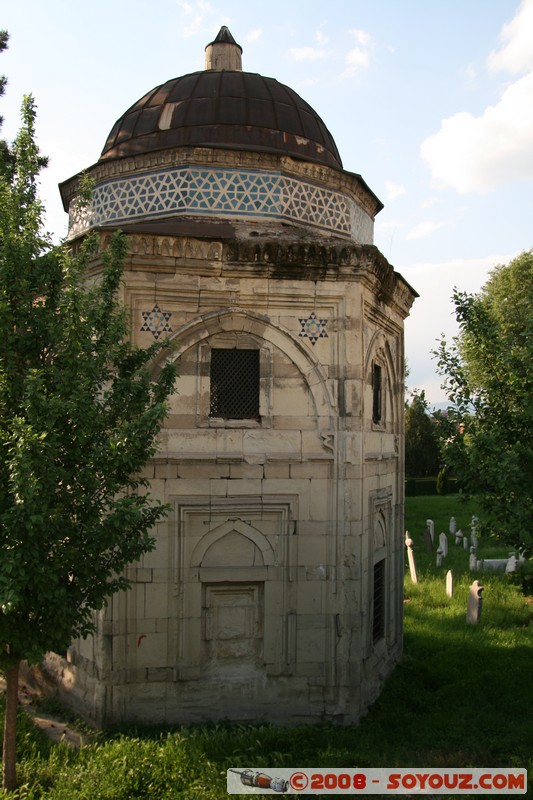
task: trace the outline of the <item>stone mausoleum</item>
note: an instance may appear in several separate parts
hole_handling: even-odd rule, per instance
[[[219,719],[289,723],[320,721],[356,723],[376,696],[402,653],[403,519],[403,425],[404,323],[416,294],[373,244],[374,217],[383,206],[360,175],[344,170],[333,138],[320,117],[296,92],[274,79],[242,71],[240,47],[225,26],[206,50],[205,70],[172,79],[151,90],[120,117],[112,129],[98,162],[87,170],[94,183],[92,207],[78,211],[79,175],[60,185],[65,208],[70,210],[69,238],[74,242],[92,228],[103,241],[118,227],[127,234],[129,254],[125,265],[123,299],[131,314],[131,337],[140,346],[168,336],[173,342],[180,375],[156,456],[146,469],[153,495],[172,505],[172,514],[154,530],[157,548],[128,570],[134,589],[116,597],[98,617],[95,637],[73,643],[65,659],[50,655],[47,664],[59,674],[63,694],[76,709],[100,725],[139,719],[147,723],[186,723]]]

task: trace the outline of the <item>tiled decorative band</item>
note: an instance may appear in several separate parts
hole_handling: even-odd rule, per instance
[[[76,236],[90,228],[136,220],[174,215],[215,216],[221,218],[272,218],[294,221],[365,244],[373,244],[373,219],[347,195],[278,173],[249,170],[196,167],[180,167],[112,179],[94,187],[92,206],[78,208],[74,200],[70,210],[69,237]]]

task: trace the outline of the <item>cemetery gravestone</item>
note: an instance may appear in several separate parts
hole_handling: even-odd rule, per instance
[[[453,573],[450,569],[446,574],[446,593],[448,597],[452,598],[453,596],[454,587],[453,582]]]
[[[448,540],[446,534],[442,531],[439,537],[439,547],[442,549],[443,557],[446,557],[448,554]]]
[[[408,556],[408,560],[410,572],[411,579],[413,583],[417,583],[417,576],[414,555],[412,547],[414,541],[411,539],[408,531],[406,531],[405,538],[405,542],[407,550]]]
[[[477,624],[481,618],[482,604],[482,594],[484,587],[476,580],[471,584],[468,598],[466,620],[468,624]]]

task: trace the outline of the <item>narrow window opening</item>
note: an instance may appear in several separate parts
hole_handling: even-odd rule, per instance
[[[380,365],[374,363],[372,374],[373,398],[373,407],[372,418],[374,423],[379,423],[382,418],[382,370]]]
[[[210,381],[210,416],[226,419],[259,419],[260,369],[259,350],[218,348],[211,351]]]
[[[385,561],[384,559],[374,564],[374,586],[373,609],[373,642],[375,643],[384,637],[385,631]]]

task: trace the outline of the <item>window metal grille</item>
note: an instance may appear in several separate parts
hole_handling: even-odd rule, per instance
[[[374,564],[374,586],[373,609],[373,642],[375,643],[379,640],[384,637],[385,631],[385,605],[386,597],[385,574],[385,561],[384,559]]]
[[[228,419],[259,419],[259,393],[260,373],[259,350],[235,349],[220,349],[211,350],[210,387],[210,416]]]
[[[372,374],[373,396],[373,407],[372,418],[374,423],[380,423],[382,416],[382,370],[380,365],[374,363]]]

